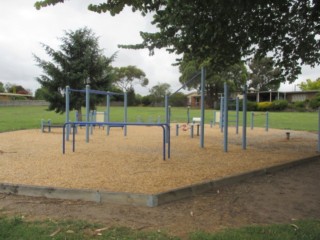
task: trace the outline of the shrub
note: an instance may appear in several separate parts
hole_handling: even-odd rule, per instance
[[[298,102],[294,102],[293,104],[295,108],[304,108],[305,106],[305,102],[303,101],[296,101]]]
[[[171,96],[170,95],[169,104],[172,106],[179,107],[183,107],[187,105],[187,103],[188,99],[186,95],[182,93],[177,93],[175,94]]]
[[[256,111],[257,109],[257,104],[256,102],[248,101],[247,102],[247,111]],[[242,111],[243,109],[243,100],[240,100],[239,103],[239,110]],[[229,107],[230,110],[234,110],[236,109],[234,105],[234,109],[233,109]]]
[[[289,109],[289,111],[296,111],[303,112],[307,111],[308,103],[305,101],[300,101],[296,102],[288,103],[288,105],[287,109]]]
[[[272,109],[272,102],[259,102],[257,105],[257,110],[260,111],[268,111]]]
[[[286,109],[288,106],[288,101],[286,100],[276,100],[272,102],[271,109],[269,110],[280,111]]]
[[[249,101],[247,103],[247,111],[256,111],[258,107],[258,106],[257,102],[253,102]]]
[[[313,109],[318,109],[320,106],[320,94],[317,94],[314,98],[310,99],[309,103],[309,107]]]
[[[151,103],[152,102],[151,99],[150,95],[146,95],[148,96],[143,96],[141,100],[141,101],[143,105],[144,106],[149,106]]]

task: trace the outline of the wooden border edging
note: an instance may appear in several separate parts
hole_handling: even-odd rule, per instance
[[[153,207],[190,197],[212,190],[240,182],[252,177],[280,171],[289,168],[320,160],[320,155],[316,156],[280,164],[273,166],[251,171],[206,182],[175,189],[157,194],[141,194],[118,192],[110,192],[86,189],[74,189],[58,188],[42,186],[26,185],[18,184],[0,183],[0,193],[20,195],[35,197],[42,197],[69,200],[76,200],[89,201],[101,203],[115,203],[120,204]]]
[[[280,164],[273,166],[251,171],[243,173],[222,178],[215,180],[188,186],[189,187],[180,188],[165,192],[161,193],[155,195],[155,206],[161,205],[167,203],[185,198],[194,196],[205,192],[211,190],[216,189],[233,184],[244,181],[249,178],[266,174],[270,173],[274,173],[282,170],[316,161],[320,160],[320,156],[315,156],[307,158]]]

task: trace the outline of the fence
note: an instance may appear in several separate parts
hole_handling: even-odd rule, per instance
[[[43,100],[14,100],[12,101],[0,101],[0,106],[48,106],[49,104],[49,103]]]

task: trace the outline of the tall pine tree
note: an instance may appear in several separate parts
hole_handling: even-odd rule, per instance
[[[90,84],[91,89],[108,91],[112,82],[112,68],[111,63],[114,59],[114,55],[109,58],[103,55],[102,49],[99,48],[98,39],[92,31],[88,27],[74,31],[66,31],[65,36],[61,38],[60,50],[55,50],[47,45],[43,44],[44,49],[51,59],[51,61],[44,60],[36,56],[35,57],[36,64],[43,70],[43,74],[36,78],[37,80],[45,90],[44,93],[44,97],[49,103],[49,110],[54,110],[59,113],[63,113],[65,110],[65,105],[64,90],[67,85],[74,89],[84,89],[86,84]],[[76,109],[81,113],[81,107],[85,105],[85,97],[83,93],[73,92],[70,97],[70,110]],[[99,97],[92,96],[90,99],[91,108],[95,108],[95,106],[99,100]]]

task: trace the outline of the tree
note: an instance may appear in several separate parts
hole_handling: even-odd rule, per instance
[[[169,100],[169,104],[172,106],[179,107],[185,107],[187,104],[188,99],[186,95],[183,93],[180,92],[176,93],[170,96]]]
[[[115,76],[114,81],[114,85],[118,87],[124,91],[128,91],[134,89],[134,85],[139,83],[142,86],[147,86],[149,82],[144,72],[140,69],[135,66],[130,66],[130,65],[126,67],[119,67],[121,68],[115,67],[114,70],[114,74]]]
[[[147,106],[151,105],[152,101],[152,99],[151,95],[146,95],[148,96],[143,96],[141,100],[141,101],[143,105],[143,106]]]
[[[193,0],[158,1],[142,0],[131,1],[127,0],[110,0],[96,5],[90,4],[89,9],[99,13],[108,12],[112,15],[119,14],[127,5],[134,11],[138,10],[144,15],[148,13],[154,13],[152,24],[157,27],[158,31],[153,33],[141,32],[142,42],[134,45],[121,45],[121,47],[135,49],[148,48],[151,54],[158,48],[165,48],[170,52],[178,54],[187,53],[192,59],[200,63],[208,59],[214,67],[221,70],[253,55],[266,56],[269,52],[273,55],[277,66],[287,81],[293,82],[301,71],[300,64],[314,65],[320,63],[320,40],[319,36],[320,16],[320,0],[306,0],[302,1],[294,0],[243,0],[231,1],[217,0],[213,1]],[[46,6],[64,2],[64,0],[43,0],[35,3],[35,7],[39,9]]]
[[[4,84],[1,82],[0,83],[0,92],[3,92],[1,93],[5,92]]]
[[[259,91],[266,91],[273,90],[275,91],[279,89],[280,85],[280,83],[284,81],[284,77],[281,74],[281,70],[278,68],[274,68],[274,61],[269,57],[262,57],[264,58],[255,57],[249,65],[249,70],[250,68],[251,72],[249,75],[250,82],[249,87],[255,89]]]
[[[51,61],[47,61],[35,56],[35,60],[38,66],[43,70],[44,74],[38,77],[37,80],[46,91],[44,91],[44,97],[49,103],[49,110],[54,110],[62,114],[65,110],[64,90],[67,85],[74,89],[84,89],[86,84],[90,84],[91,89],[102,90],[108,90],[112,81],[112,68],[110,64],[113,61],[114,55],[109,58],[105,57],[102,52],[102,49],[99,48],[98,39],[91,30],[87,28],[83,28],[75,31],[66,31],[65,36],[61,38],[60,50],[55,50],[48,46],[42,43],[44,49],[51,59]],[[70,96],[70,110],[76,109],[81,113],[81,107],[85,105],[85,97],[83,93],[73,92]],[[90,104],[91,108],[95,108],[96,103],[100,100],[93,94],[90,98]]]
[[[35,92],[35,99],[38,100],[45,100],[45,95],[48,94],[46,89],[42,87],[40,88],[38,88]]]
[[[150,92],[150,94],[151,100],[154,106],[164,102],[165,95],[169,95],[170,93],[170,84],[166,83],[158,83],[158,84],[152,87],[149,92]]]
[[[142,104],[142,100],[143,96],[140,94],[135,94],[135,104],[137,105],[141,105]]]
[[[205,99],[207,106],[211,107],[215,107],[215,102],[217,103],[219,99],[219,95],[224,91],[224,83],[227,82],[230,92],[239,91],[240,87],[246,82],[247,72],[246,68],[242,62],[233,65],[229,67],[222,71],[218,71],[214,66],[210,65],[210,62],[204,62],[202,65],[206,66],[207,73],[206,74],[205,90],[206,94]],[[200,65],[195,61],[188,61],[188,58],[185,58],[182,62],[179,68],[181,75],[179,80],[183,85],[194,77],[196,73],[199,73]],[[200,75],[186,86],[190,89],[195,89],[200,90]]]
[[[305,91],[312,90],[320,90],[320,78],[318,78],[314,81],[310,80],[312,79],[307,79],[306,81],[299,84],[298,86],[299,86],[301,90]]]
[[[132,106],[136,105],[135,92],[133,88],[132,88],[128,90],[127,93],[127,104],[128,106]]]

